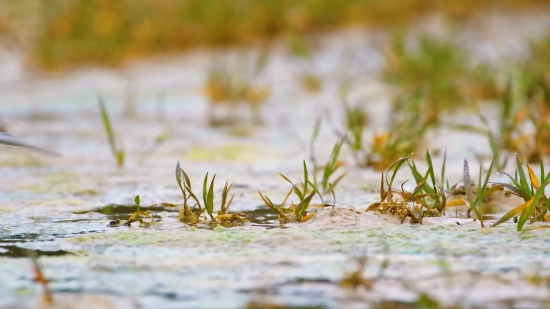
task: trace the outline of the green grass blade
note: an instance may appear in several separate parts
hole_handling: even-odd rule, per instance
[[[522,190],[521,191],[521,186],[515,179],[515,178],[508,174],[509,173],[499,171],[498,173],[501,174],[503,174],[509,177],[515,188],[511,190],[519,194],[524,200],[525,201],[529,200],[524,194]]]
[[[307,196],[304,200],[299,203],[296,207],[295,213],[299,219],[303,217],[305,214],[310,204],[312,199],[315,194],[315,192],[313,192]]]
[[[410,157],[408,155],[400,158],[391,165],[386,173],[386,184],[391,188],[392,185],[398,171],[401,167]],[[388,174],[393,168],[393,173],[391,178],[388,184]]]
[[[426,193],[432,194],[436,194],[433,188],[427,184],[425,183],[427,178],[426,179],[419,173],[417,168],[413,160],[412,164],[407,161],[410,169],[417,184],[423,182],[424,182],[423,189]],[[428,177],[430,172],[433,169],[430,166],[427,172],[426,177]]]
[[[540,172],[541,170],[540,176],[541,180],[543,180],[545,173],[544,173],[545,171],[543,161],[541,156],[540,160],[540,164],[539,162],[540,168]]]
[[[205,207],[206,209],[207,207],[207,187],[208,175],[208,171],[203,181],[203,200]]]
[[[301,202],[304,198],[306,193],[304,192],[303,194],[302,192],[295,184],[290,181],[287,177],[282,174],[280,174],[280,176],[292,185],[294,189],[295,194],[299,197],[299,198]]]
[[[520,218],[518,219],[517,226],[517,231],[521,231],[523,227],[531,215],[534,211],[540,199],[544,193],[545,188],[548,183],[546,180],[536,192],[535,196],[532,199],[532,203],[522,211]]]
[[[333,149],[329,163],[325,168],[323,176],[322,185],[323,189],[324,189],[328,188],[328,183],[330,175],[336,171],[336,164],[342,147],[347,138],[348,134],[346,134],[341,140],[341,141],[336,144]]]
[[[213,219],[214,193],[214,184],[216,175],[214,175],[211,181],[209,189],[207,195],[207,202],[205,207],[208,213],[212,218]]]
[[[221,214],[227,214],[226,204],[227,200],[227,197],[229,193],[230,187],[228,187],[228,181],[226,181],[222,194],[222,199],[221,208]]]
[[[115,135],[114,133],[109,115],[103,99],[102,97],[98,97],[98,103],[100,110],[103,123],[113,155],[117,161],[117,165],[121,167],[123,166],[125,157],[124,151],[118,149],[116,145]]]
[[[139,213],[140,209],[140,199],[139,195],[136,195],[134,199],[135,205],[136,203],[137,208],[136,212]]]
[[[445,178],[446,160],[447,156],[446,152],[446,148],[443,148],[443,161],[441,171],[441,189],[443,192],[444,188],[445,182]]]
[[[335,179],[334,184],[330,185],[333,187],[336,187],[339,182],[349,173],[346,172],[344,173],[337,178]]]
[[[523,160],[520,160],[516,152],[516,159],[517,169],[519,176],[519,182],[521,186],[521,189],[530,200],[532,196],[525,172],[523,168]]]
[[[482,178],[483,170],[482,165],[480,165],[478,181],[477,194],[476,201],[474,202],[473,209],[474,209],[476,214],[482,225],[483,225],[482,200],[483,202],[482,195],[483,191],[482,184]]]
[[[320,117],[316,119],[313,132],[312,133],[311,140],[311,144],[312,144],[317,140],[320,130],[321,125],[321,121],[322,119]]]
[[[336,197],[335,193],[334,188],[332,185],[332,184],[329,183],[330,190],[332,194],[333,198],[333,209],[336,205]]]
[[[316,192],[320,198],[322,203],[324,204],[323,196],[322,195],[315,184],[315,183],[308,180],[309,185],[311,186],[315,193]],[[315,179],[315,176],[314,177]]]
[[[430,174],[430,178],[434,187],[436,184],[434,172],[432,159],[430,154],[429,151],[426,151],[426,161],[429,167]]]
[[[303,160],[304,178],[304,186],[303,191],[304,189],[304,194],[307,194],[308,180],[308,174],[307,165],[305,160]]]

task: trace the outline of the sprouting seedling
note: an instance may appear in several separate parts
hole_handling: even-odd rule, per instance
[[[532,223],[539,221],[549,221],[547,214],[550,207],[550,201],[545,194],[545,189],[550,181],[550,172],[545,176],[544,166],[542,160],[540,162],[540,173],[541,182],[537,177],[531,167],[527,165],[529,179],[523,168],[523,159],[522,161],[516,153],[516,161],[519,180],[505,173],[499,172],[506,175],[512,180],[512,185],[503,184],[515,194],[521,197],[524,201],[524,203],[516,207],[507,213],[493,224],[494,227],[513,218],[519,216],[517,223],[517,230],[521,231],[528,220]]]
[[[141,227],[149,227],[150,225],[155,223],[154,219],[149,211],[141,211],[140,199],[139,195],[135,195],[134,201],[136,206],[136,212],[130,216],[130,218],[124,223],[122,224],[125,225],[129,226],[134,222],[139,222]],[[148,222],[143,219],[143,216],[151,220]]]
[[[136,212],[139,213],[140,211],[140,199],[139,195],[136,195],[134,199],[134,201],[136,205]]]
[[[298,198],[299,198],[300,202],[304,201],[308,195],[308,186],[312,186],[311,187],[312,194],[318,194],[323,204],[323,197],[319,191],[316,184],[317,182],[314,173],[313,176],[314,180],[312,182],[309,178],[309,174],[306,161],[303,159],[303,171],[304,179],[302,183],[303,185],[303,190],[300,190],[297,185],[290,180],[285,175],[281,174],[280,175],[283,179],[290,183],[293,187],[293,191]]]
[[[208,174],[208,172],[205,176],[203,184],[203,199],[206,211],[208,213],[212,220],[215,220],[213,216],[214,196],[214,184],[216,175],[214,175],[210,183],[208,190],[207,191]]]
[[[322,204],[319,206],[331,206],[324,203],[323,198],[316,185],[315,182],[310,180],[306,162],[304,159],[303,163],[304,175],[303,188],[301,189],[284,175],[280,174],[281,177],[292,185],[292,187],[283,201],[280,207],[278,207],[265,195],[264,195],[259,191],[260,196],[266,205],[279,215],[279,221],[292,222],[298,221],[299,222],[304,222],[310,219],[314,214],[307,214],[307,211],[311,204],[313,198],[316,194],[320,197]],[[298,198],[300,202],[296,206],[293,202],[289,208],[285,208],[286,201],[293,192]],[[329,187],[334,191],[332,184],[329,184]],[[311,185],[311,190],[307,189]],[[335,195],[333,191],[333,196],[335,199]]]
[[[317,169],[317,164],[315,156],[315,151],[314,147],[318,137],[320,131],[321,125],[321,119],[320,117],[316,119],[313,131],[310,140],[310,159],[313,165],[313,175],[317,175],[318,170]],[[317,185],[316,181],[314,185]]]
[[[124,150],[118,148],[116,143],[114,131],[113,131],[110,118],[106,107],[103,98],[100,96],[98,96],[98,102],[100,110],[103,123],[113,155],[116,158],[117,164],[121,168],[124,164],[125,158],[125,154]]]

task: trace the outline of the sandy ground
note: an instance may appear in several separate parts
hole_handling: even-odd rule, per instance
[[[207,127],[208,104],[202,92],[206,71],[213,58],[234,60],[237,50],[201,51],[135,64],[116,70],[89,68],[56,76],[25,72],[16,51],[4,51],[0,74],[0,116],[7,131],[31,143],[61,152],[63,157],[46,157],[17,148],[1,147],[0,160],[0,308],[35,308],[40,301],[41,288],[34,282],[30,259],[5,257],[11,246],[41,250],[40,260],[55,296],[55,306],[71,308],[243,308],[252,301],[293,307],[362,308],[390,302],[416,302],[424,292],[444,305],[499,307],[546,307],[549,251],[545,248],[550,231],[538,224],[519,234],[512,223],[482,230],[472,219],[449,218],[426,218],[423,225],[399,224],[400,219],[364,211],[369,204],[379,199],[379,172],[355,167],[349,151],[343,152],[349,174],[337,188],[337,208],[318,211],[310,222],[279,228],[250,226],[228,229],[201,230],[178,223],[175,212],[158,212],[161,221],[148,230],[135,227],[107,228],[109,216],[83,212],[109,204],[131,205],[135,195],[140,194],[143,206],[161,202],[179,203],[182,199],[173,174],[178,160],[198,189],[206,172],[217,174],[216,199],[220,196],[224,179],[234,181],[234,211],[250,211],[263,205],[256,191],[260,190],[279,202],[289,188],[278,172],[300,180],[302,159],[309,157],[308,141],[316,118],[328,113],[336,125],[342,127],[342,109],[337,94],[340,80],[355,75],[349,95],[352,104],[364,104],[373,118],[369,131],[385,127],[390,91],[376,79],[382,60],[378,47],[384,40],[384,34],[357,28],[320,37],[314,63],[325,85],[318,94],[305,93],[296,80],[302,64],[288,55],[282,44],[277,44],[262,82],[272,85],[272,94],[262,110],[263,126],[243,124],[237,129]],[[457,38],[482,61],[503,61],[526,56],[526,41],[547,31],[550,21],[548,15],[532,12],[511,16],[494,13],[465,25]],[[448,179],[460,181],[464,157],[475,163],[474,152],[489,153],[485,139],[476,136],[444,130],[434,133],[431,149],[447,148]],[[117,169],[106,140],[96,102],[98,92],[105,97],[118,135],[128,156],[125,168]],[[363,255],[369,259],[362,273],[372,288],[342,289],[338,283],[346,274],[359,269],[356,260]],[[315,149],[318,159],[325,162],[337,138],[325,121]],[[144,162],[139,161],[158,135],[167,133],[171,137]],[[446,28],[436,15],[421,22],[417,31]],[[123,102],[136,101],[135,117],[124,117]],[[460,112],[454,119],[469,123],[471,116]],[[353,56],[349,70],[344,63],[350,50]],[[398,176],[398,183],[411,177],[405,173]],[[439,167],[443,157],[436,156],[433,163]],[[158,105],[158,95],[164,96],[164,105]],[[515,202],[502,203],[503,211]]]

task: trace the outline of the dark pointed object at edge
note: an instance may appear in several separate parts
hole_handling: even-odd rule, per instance
[[[3,132],[0,132],[0,144],[14,146],[23,147],[45,154],[55,156],[59,156],[61,155],[57,153],[46,149],[31,145],[15,137],[9,135]]]

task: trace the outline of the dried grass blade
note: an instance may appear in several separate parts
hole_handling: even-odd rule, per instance
[[[493,224],[492,227],[494,227],[513,218],[514,217],[518,216],[523,210],[529,207],[533,203],[534,199],[535,198],[533,198],[528,201],[518,206],[511,210]]]
[[[532,186],[536,189],[540,188],[540,183],[537,177],[532,169],[528,164],[527,167],[531,183]]]

